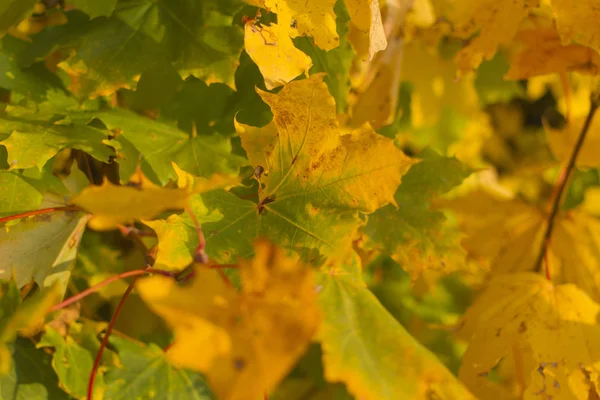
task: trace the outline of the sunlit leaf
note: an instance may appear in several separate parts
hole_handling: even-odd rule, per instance
[[[363,279],[353,277],[346,271],[335,273],[324,273],[320,275],[319,303],[324,315],[324,320],[318,337],[323,347],[323,360],[326,378],[331,381],[345,383],[349,391],[359,399],[420,399],[429,397],[449,399],[472,399],[473,397],[443,365],[414,339],[403,328],[383,307],[376,298],[364,285]],[[403,363],[398,363],[397,359],[402,359]]]
[[[176,337],[166,356],[177,365],[204,372],[217,395],[223,399],[254,399],[271,390],[290,368],[307,347],[318,326],[319,314],[316,305],[315,285],[311,270],[294,260],[286,258],[281,250],[265,242],[258,242],[255,259],[239,263],[243,291],[239,293],[224,283],[216,272],[196,268],[194,280],[191,285],[178,287],[173,279],[161,277],[153,277],[139,281],[137,287],[143,299],[173,327]],[[198,293],[204,293],[201,298],[196,297]]]
[[[486,381],[487,374],[503,359],[521,354],[522,378],[525,384],[523,398],[532,398],[542,395],[547,398],[566,399],[586,398],[600,370],[600,345],[598,333],[597,317],[600,306],[574,285],[554,285],[539,274],[523,273],[499,277],[491,281],[484,292],[467,312],[461,334],[470,341],[464,357],[460,373],[461,379],[477,394],[492,384]]]

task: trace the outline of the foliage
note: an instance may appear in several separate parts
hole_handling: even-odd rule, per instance
[[[1,0],[0,11],[0,399],[328,399],[600,399],[600,170],[600,121],[594,115],[600,104],[600,42],[598,1],[536,0],[105,0]]]

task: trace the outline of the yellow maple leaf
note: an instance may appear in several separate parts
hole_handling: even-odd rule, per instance
[[[70,203],[84,209],[93,215],[89,222],[90,227],[97,230],[107,230],[114,229],[121,224],[129,224],[141,219],[151,219],[163,211],[181,209],[185,208],[190,192],[186,189],[172,189],[155,186],[138,187],[114,185],[106,180],[101,186],[89,186],[71,199]]]
[[[277,24],[257,26],[253,21],[248,21],[245,25],[245,49],[248,54],[257,65],[264,78],[267,89],[272,89],[290,81],[308,70],[312,65],[312,59],[295,47],[286,30]]]
[[[458,0],[451,3],[452,7],[447,7],[448,18],[452,23],[455,36],[469,40],[468,44],[456,55],[456,61],[460,72],[466,72],[476,69],[481,62],[492,58],[500,45],[510,43],[517,32],[520,23],[528,14],[529,10],[539,5],[539,0],[484,0],[475,2],[468,0]]]
[[[196,268],[192,284],[180,286],[170,278],[156,276],[140,280],[137,285],[140,295],[154,311],[161,315],[175,331],[175,340],[167,354],[170,360],[177,365],[205,373],[210,383],[220,399],[235,400],[259,399],[280,381],[304,352],[318,328],[320,317],[316,301],[317,296],[312,270],[293,259],[285,257],[282,250],[264,241],[259,241],[255,246],[255,258],[251,261],[243,261],[239,263],[242,286],[241,294],[226,285],[215,271]]]
[[[600,54],[588,47],[576,44],[563,45],[555,28],[551,25],[521,30],[517,35],[516,41],[519,45],[519,49],[511,58],[510,68],[504,79],[522,80],[535,76],[553,73],[564,73],[572,71],[596,75],[600,70]],[[552,22],[546,21],[548,25]]]
[[[358,29],[367,40],[368,46],[368,60],[372,59],[376,52],[383,50],[387,47],[387,41],[382,21],[380,8],[378,0],[346,0],[346,6],[352,22],[354,26]]]
[[[469,346],[464,356],[459,375],[462,381],[480,398],[490,398],[487,374],[502,360],[516,356],[517,373],[521,375],[516,378],[525,386],[519,388],[524,399],[542,398],[547,399],[586,399],[590,390],[594,390],[600,371],[600,327],[596,324],[600,306],[574,285],[554,285],[539,274],[529,273],[518,273],[495,278],[491,281],[482,294],[466,312],[460,334],[469,341]],[[506,394],[502,398],[511,398]]]
[[[478,191],[456,199],[441,202],[458,213],[461,229],[467,236],[461,243],[472,257],[489,263],[492,275],[497,275],[535,270],[540,259],[543,237],[547,223],[547,216],[545,212],[516,199],[504,199],[482,191]],[[554,228],[548,248],[547,261],[550,274],[553,280],[560,283],[574,283],[594,299],[600,300],[600,262],[596,255],[600,249],[600,221],[579,209],[560,212],[556,217]]]
[[[391,123],[395,115],[397,108],[400,81],[402,74],[402,70],[401,66],[404,52],[404,40],[395,38],[390,43],[386,50],[375,60],[369,63],[369,71],[362,82],[358,84],[360,93],[352,106],[352,113],[351,125],[356,126],[368,122],[376,129]]]
[[[326,193],[328,199],[336,203],[367,212],[371,212],[388,203],[394,203],[393,196],[404,174],[414,162],[395,146],[392,140],[376,134],[369,125],[364,125],[348,134],[341,134],[336,116],[335,103],[323,81],[323,74],[317,74],[307,79],[290,83],[278,94],[259,92],[264,101],[271,106],[274,116],[272,124],[264,128],[254,128],[238,124],[238,132],[251,164],[265,169],[263,184],[259,195],[262,201],[268,198],[279,201],[285,198],[318,191]]]
[[[264,7],[273,12],[277,13],[277,20],[282,34],[286,34],[293,38],[299,36],[309,36],[313,38],[315,45],[325,50],[331,50],[339,45],[339,37],[336,30],[336,16],[334,10],[335,0],[263,0]]]
[[[595,0],[574,1],[568,0],[553,0],[551,1],[556,21],[556,25],[564,45],[573,42],[590,47],[596,51],[600,51],[600,29],[598,22],[600,15],[600,9],[598,9],[598,2]]]

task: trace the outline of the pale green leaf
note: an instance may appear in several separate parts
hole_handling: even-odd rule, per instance
[[[105,398],[113,400],[128,400],[134,398],[150,398],[154,400],[207,400],[214,399],[206,381],[200,374],[174,367],[167,359],[165,351],[154,344],[144,346],[135,342],[126,340],[117,336],[112,336],[110,342],[119,356],[122,367],[109,369],[104,376],[106,387]]]

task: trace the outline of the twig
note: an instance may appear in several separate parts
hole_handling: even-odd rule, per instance
[[[572,171],[592,122],[594,116],[600,104],[598,95],[593,94],[590,100],[590,107],[585,121],[573,150],[565,168],[563,173],[557,182],[557,189],[554,196],[550,213],[548,217],[548,224],[543,238],[541,250],[534,265],[534,272],[540,272],[542,267],[542,262],[547,251],[547,246],[550,241],[554,226],[554,223],[561,205],[562,196],[566,188]]]
[[[103,353],[103,352],[107,345],[108,340],[115,325],[118,315],[119,315],[128,296],[134,288],[135,283],[139,277],[137,275],[129,285],[121,298],[109,323],[107,327],[106,331],[95,358],[93,366],[91,372],[88,384],[87,395],[87,400],[92,400],[93,394],[93,389],[94,383],[98,370]]]
[[[35,210],[25,212],[17,214],[7,216],[3,217],[0,217],[0,223],[4,223],[13,220],[25,218],[32,216],[38,215],[55,212],[66,211],[85,211],[77,206],[63,206],[61,207],[53,207]]]
[[[77,294],[52,307],[50,311],[57,311],[65,307],[82,299],[104,287],[111,283],[124,278],[148,274],[159,274],[172,277],[175,275],[167,271],[159,270],[149,268],[128,271],[109,278]]]

